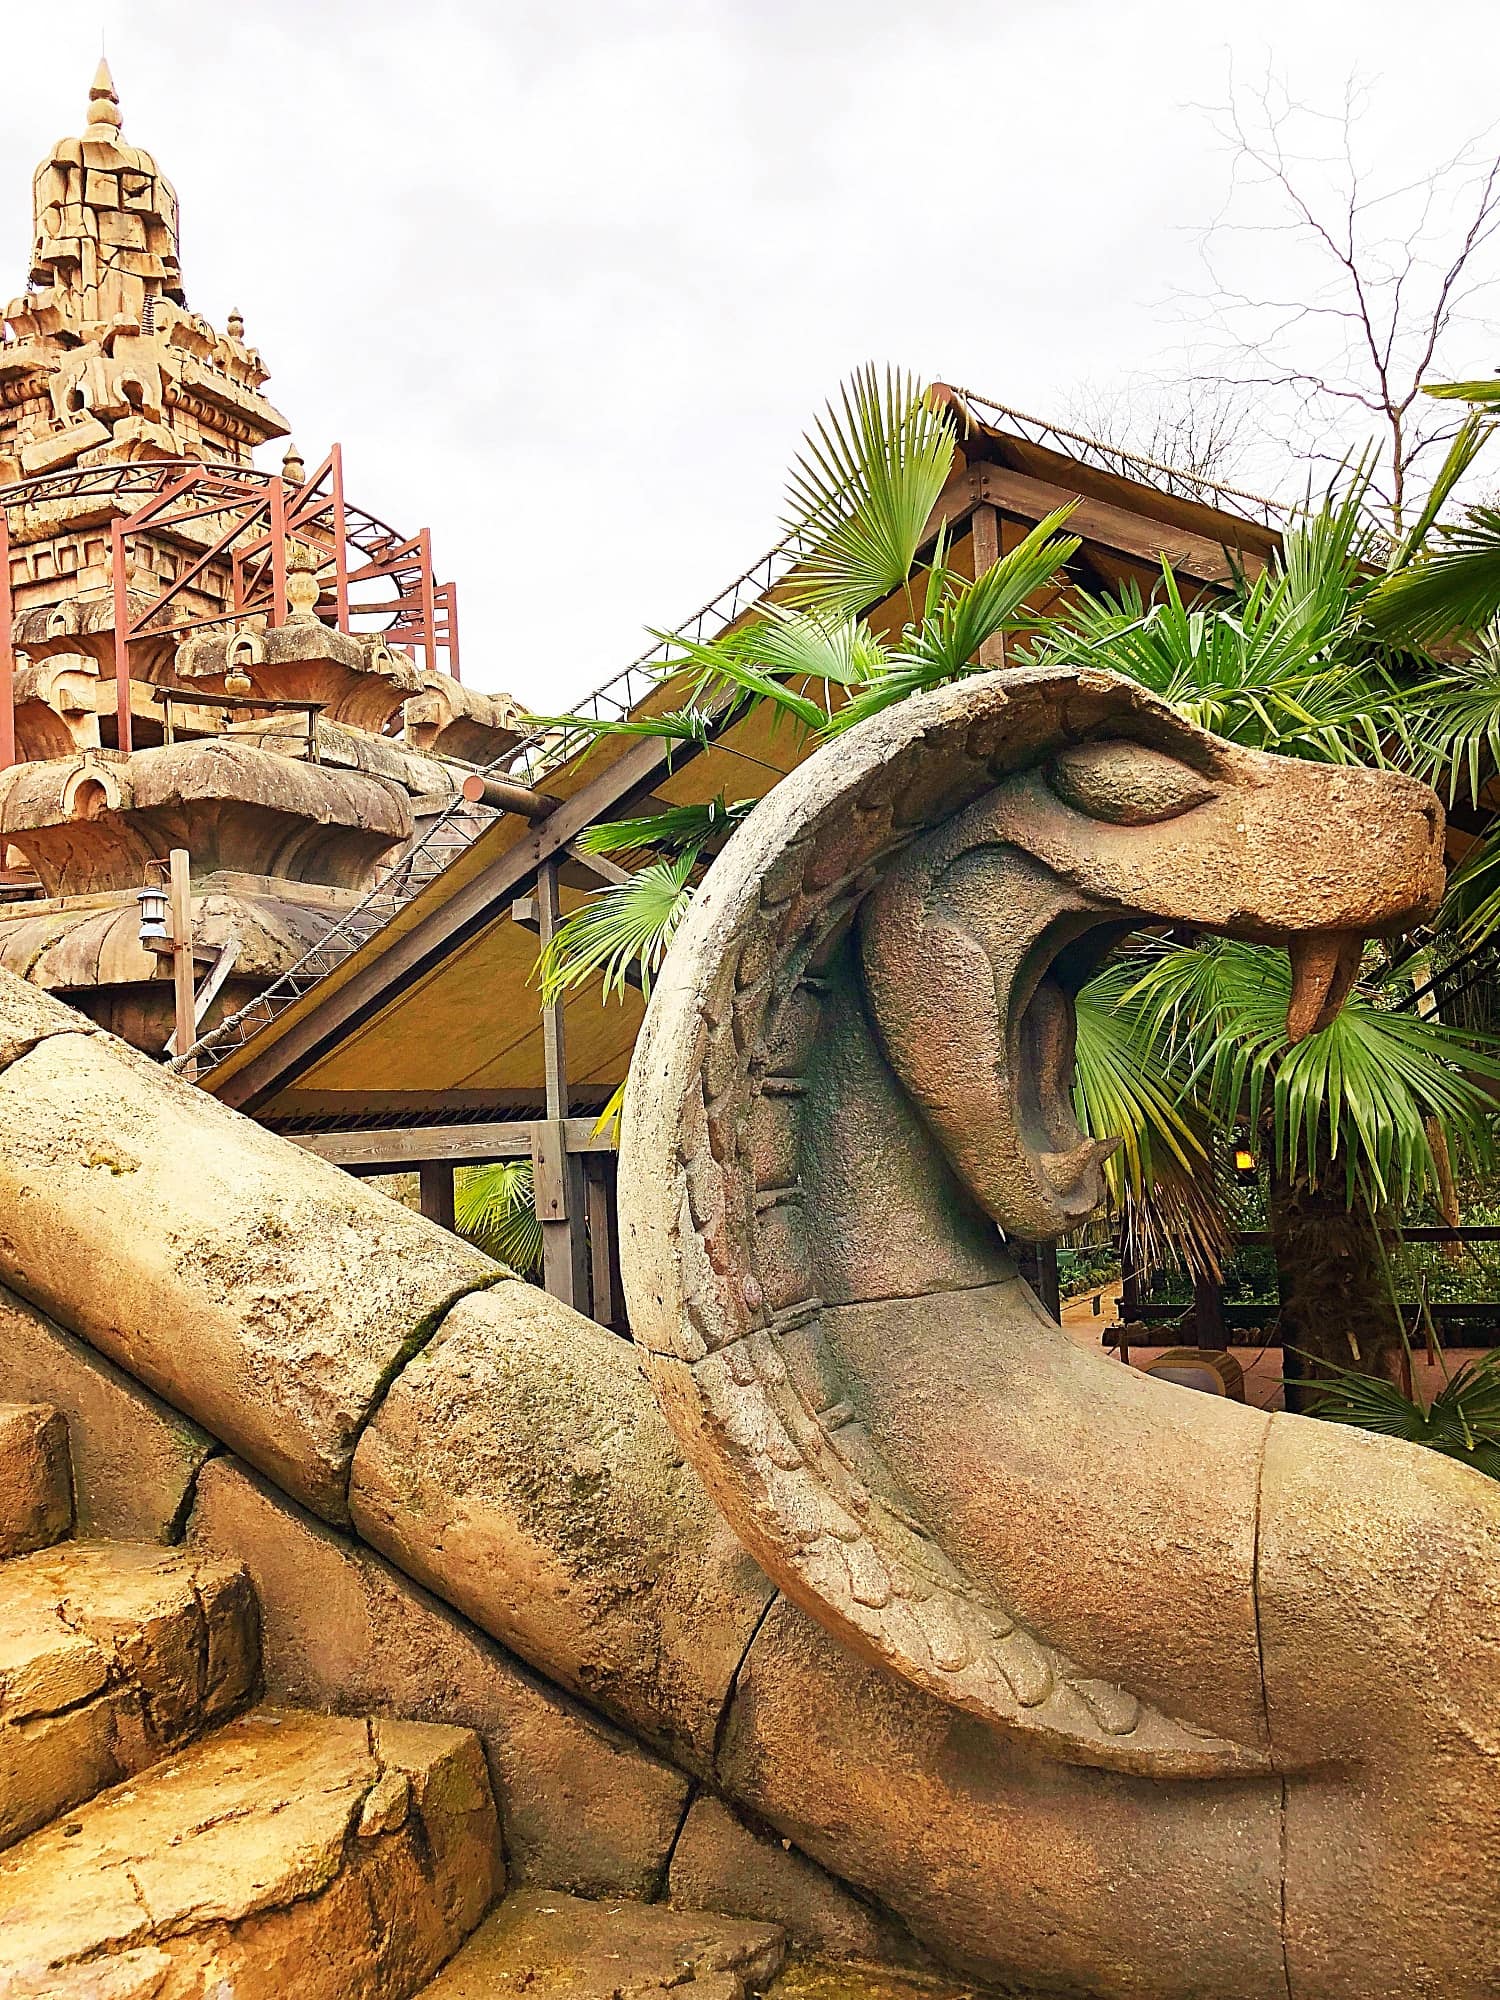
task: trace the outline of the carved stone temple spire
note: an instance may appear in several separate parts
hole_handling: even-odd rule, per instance
[[[118,94],[107,62],[101,61],[91,84],[83,135],[59,140],[35,172],[33,193],[34,235],[26,292],[6,307],[0,346],[0,484],[56,469],[155,457],[187,457],[247,464],[255,444],[287,434],[287,423],[259,391],[268,374],[257,352],[244,344],[242,320],[221,335],[207,320],[185,310],[177,194],[151,154],[125,142]]]
[[[123,142],[119,100],[107,62],[101,61],[90,88],[87,121],[82,137],[59,140],[37,171],[34,182],[34,243],[29,284],[57,292],[70,320],[85,324],[129,319],[139,325],[148,300],[161,296],[182,304],[177,195],[151,155]]]

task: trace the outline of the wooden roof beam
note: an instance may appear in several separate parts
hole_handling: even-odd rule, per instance
[[[305,1009],[292,1008],[249,1046],[242,1064],[232,1061],[208,1080],[214,1094],[239,1109],[250,1109],[302,1073],[330,1046],[391,997],[395,990],[456,947],[532,883],[542,862],[570,847],[587,825],[614,813],[658,781],[666,769],[678,767],[699,750],[696,744],[640,737],[594,779],[558,805],[462,886],[451,890],[441,875],[409,908],[416,921],[380,949],[381,932],[311,993]],[[591,866],[603,857],[589,856]]]

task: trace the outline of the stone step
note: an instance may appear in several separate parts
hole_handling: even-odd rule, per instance
[[[64,1537],[73,1524],[73,1498],[66,1423],[61,1413],[49,1405],[0,1402],[0,1560],[48,1547]]]
[[[616,1898],[589,1900],[551,1890],[528,1888],[515,1891],[500,1904],[419,1996],[424,2000],[588,2000],[647,2000],[692,1995],[694,2000],[746,2000],[764,1994],[768,2000],[1043,2000],[1041,1995],[978,1986],[947,1976],[869,1960],[832,1959],[801,1954],[788,1958],[786,1934],[774,1924]]]
[[[153,1544],[67,1542],[0,1566],[0,1849],[171,1752],[248,1699],[259,1672],[257,1606],[244,1569]]]
[[[447,1727],[256,1710],[215,1729],[185,1750],[28,1837],[0,1860],[0,1990],[7,2000],[148,2000],[148,1996],[228,1995],[248,2000],[409,2000],[472,1931],[504,1882],[496,1815],[480,1745],[473,1733]]]
[[[592,1901],[552,1891],[527,1888],[510,1894],[423,1992],[422,2000],[496,2000],[525,1993],[526,2000],[635,2000],[683,1989],[697,2000],[745,2000],[764,1991],[786,1959],[786,1936],[779,1926],[616,1899]]]

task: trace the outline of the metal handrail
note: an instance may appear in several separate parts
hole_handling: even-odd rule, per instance
[[[1165,476],[1172,484],[1163,490],[1154,478],[1142,481],[1179,498],[1201,499],[1204,494],[1247,504],[1259,510],[1261,525],[1274,529],[1283,524],[1293,510],[1287,504],[1192,471],[1023,412],[958,385],[949,385],[952,395],[963,403],[996,413],[1021,428],[1024,441],[1045,445],[1056,439],[1071,447],[1064,455],[1081,459],[1102,471],[1119,473],[1121,466]]]

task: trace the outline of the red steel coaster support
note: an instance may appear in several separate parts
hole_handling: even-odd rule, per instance
[[[7,511],[0,504],[0,769],[10,768],[17,760],[15,700],[14,693],[15,655],[13,637],[14,605],[10,565],[10,544]]]

